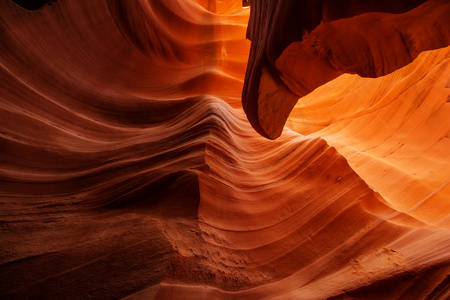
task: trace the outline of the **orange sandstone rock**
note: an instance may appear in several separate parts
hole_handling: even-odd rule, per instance
[[[448,298],[449,251],[448,210],[448,47],[419,54],[412,63],[385,76],[369,79],[344,73],[316,89],[296,105],[280,138],[270,141],[254,131],[240,104],[249,52],[251,43],[245,39],[249,10],[242,10],[242,1],[110,0],[60,0],[30,12],[9,0],[0,1],[0,299],[113,299],[345,299]],[[265,66],[256,80],[263,82],[271,97],[292,96],[270,66]],[[373,6],[356,6],[354,11],[331,1],[323,18],[330,20],[374,10]],[[266,104],[274,110],[259,110],[274,133],[281,129],[273,123],[274,112],[287,118],[291,109]],[[422,1],[397,1],[391,9],[398,14],[408,13]],[[365,1],[374,5],[395,1]],[[251,1],[252,9],[261,2]]]

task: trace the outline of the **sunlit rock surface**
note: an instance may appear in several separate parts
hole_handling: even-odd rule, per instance
[[[252,42],[248,67],[243,90],[243,107],[251,124],[261,135],[274,139],[280,135],[290,112],[298,99],[320,86],[344,73],[351,73],[366,77],[379,77],[390,73],[410,63],[423,51],[444,47],[450,45],[450,3],[446,0],[413,1],[357,0],[351,1],[317,0],[286,0],[282,1],[268,0],[262,0],[253,2],[247,35]]]
[[[449,297],[450,250],[450,139],[449,98],[450,58],[445,25],[437,29],[438,19],[418,41],[425,36],[442,38],[439,45],[422,49],[402,62],[387,55],[384,61],[400,63],[365,79],[366,74],[342,71],[313,87],[300,101],[284,80],[300,81],[304,73],[294,68],[304,57],[296,52],[284,77],[273,77],[273,69],[282,63],[282,56],[253,79],[279,94],[272,97],[275,104],[283,96],[291,102],[282,108],[285,119],[276,119],[277,104],[263,112],[268,126],[283,132],[277,140],[269,140],[255,132],[240,104],[251,44],[245,39],[249,15],[257,1],[251,1],[251,9],[242,10],[242,1],[146,0],[55,0],[36,10],[26,10],[10,0],[0,0],[0,299],[324,299],[445,299]],[[375,10],[396,24],[402,15],[448,14],[447,1],[399,1],[399,7]],[[352,24],[354,12],[363,20],[372,16],[363,5],[360,10],[328,9],[327,20]],[[329,42],[326,29],[319,38]],[[284,46],[298,47],[294,40]],[[310,66],[316,76],[322,71]]]

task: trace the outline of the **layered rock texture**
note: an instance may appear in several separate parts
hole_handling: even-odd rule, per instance
[[[446,299],[450,297],[450,90],[449,1],[250,1],[250,9],[242,9],[242,1],[172,0],[61,0],[49,2],[0,0],[0,299]]]
[[[289,113],[300,98],[329,81],[345,73],[357,74],[364,77],[379,77],[390,73],[410,63],[423,51],[444,47],[450,45],[450,8],[447,0],[417,1],[400,1],[358,0],[352,1],[318,0],[288,0],[282,1],[262,0],[253,2],[247,35],[252,42],[247,73],[243,93],[243,107],[252,125],[260,134],[269,138],[277,138],[281,133]]]

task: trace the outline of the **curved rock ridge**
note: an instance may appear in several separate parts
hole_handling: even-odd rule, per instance
[[[447,116],[449,111],[450,46],[442,49],[424,52],[411,64],[389,75],[374,79],[346,74],[322,86],[301,100],[294,108],[287,122],[289,127],[303,134],[322,137],[346,157],[353,169],[396,210],[404,212],[427,225],[450,229],[450,189],[450,160],[449,153],[450,121]]]
[[[251,124],[260,134],[268,138],[275,139],[280,135],[287,118],[297,100],[320,86],[344,73],[357,74],[364,77],[379,77],[390,73],[410,63],[423,51],[445,47],[450,44],[450,30],[447,24],[450,17],[450,2],[443,0],[415,1],[351,1],[348,5],[334,1],[277,1],[266,0],[253,2],[247,35],[252,43],[242,97],[243,106]]]
[[[311,94],[324,90],[324,96],[304,99],[303,115],[291,115],[290,126],[277,141],[268,140],[254,131],[240,105],[250,43],[244,39],[250,10],[243,10],[241,1],[140,0],[136,1],[92,0],[62,0],[35,11],[26,11],[9,0],[0,0],[0,229],[0,299],[321,299],[416,298],[445,299],[448,295],[450,265],[448,220],[443,214],[447,206],[445,188],[438,188],[446,177],[445,142],[436,142],[446,123],[442,85],[448,73],[448,48],[421,54],[413,64],[366,84],[357,75],[342,75]],[[398,127],[385,132],[394,139],[405,139],[406,162],[394,156],[382,166],[369,162],[355,163],[352,150],[358,148],[347,134],[370,134],[379,124],[363,129],[350,124],[341,129],[326,118],[358,120],[357,114],[366,115],[384,103],[387,117],[401,107],[405,113],[395,119],[411,130],[411,139]],[[331,96],[341,93],[346,100],[348,83],[374,89],[395,90],[392,101],[383,95],[382,103],[362,97],[359,106],[321,116],[315,114],[314,103],[326,110],[321,101],[342,103]],[[401,171],[404,176],[383,190],[376,174],[388,170],[387,181]],[[426,210],[416,209],[418,197],[426,193],[437,195]],[[389,142],[372,138],[373,157],[382,156]],[[407,178],[421,169],[437,173],[430,176]],[[430,126],[415,137],[414,130],[430,121]],[[423,185],[411,192],[407,191],[420,181]]]

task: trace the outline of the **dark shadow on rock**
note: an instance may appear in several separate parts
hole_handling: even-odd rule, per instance
[[[13,0],[13,2],[14,2],[23,8],[29,10],[37,10],[41,8],[46,4],[48,3],[51,4],[51,2],[55,2],[57,0]]]

